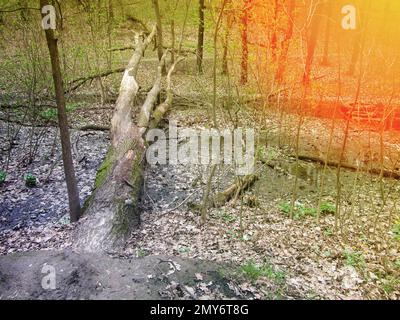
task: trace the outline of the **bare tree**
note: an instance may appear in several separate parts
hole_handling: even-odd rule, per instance
[[[242,28],[241,32],[242,44],[242,51],[241,74],[241,84],[246,84],[248,80],[248,61],[249,57],[248,40],[248,35],[249,17],[250,9],[252,0],[244,0],[244,4],[242,16]]]
[[[321,14],[323,11],[324,4],[319,2],[318,1],[315,5],[314,11],[311,17],[311,25],[308,33],[307,46],[307,54],[304,72],[303,77],[303,85],[307,87],[309,86],[312,66],[314,59],[315,51],[317,43],[317,38],[320,27],[321,19]]]
[[[198,72],[202,74],[202,67],[204,51],[204,39],[205,23],[204,19],[205,13],[204,15],[205,9],[205,1],[203,0],[199,0],[199,18],[198,33],[197,54],[197,64]]]
[[[324,66],[329,66],[329,48],[331,36],[331,28],[332,22],[331,24],[333,5],[332,1],[327,1],[326,4],[326,17],[325,38],[324,51],[323,55],[322,64]]]
[[[161,61],[163,54],[163,35],[162,22],[160,12],[159,1],[157,0],[152,0],[154,10],[156,18],[157,28],[157,50],[159,61]],[[166,69],[164,65],[163,68],[163,74],[166,74]]]
[[[67,186],[68,192],[70,215],[71,221],[75,222],[79,220],[81,211],[79,195],[75,173],[71,151],[71,146],[66,109],[66,102],[64,94],[64,89],[61,71],[57,42],[52,29],[46,29],[45,31],[47,43],[50,55],[56,99],[58,114],[58,120],[59,124],[62,149],[62,155]],[[43,7],[50,4],[48,0],[40,0],[40,6]]]
[[[282,50],[279,59],[277,71],[275,77],[275,78],[278,83],[282,82],[283,77],[285,70],[285,69],[287,62],[288,55],[290,43],[291,40],[293,35],[294,22],[294,18],[295,0],[290,0],[288,6],[288,26],[286,30],[284,39],[282,43]]]
[[[273,61],[276,61],[277,57],[278,37],[277,33],[278,25],[279,22],[278,21],[280,9],[280,0],[275,0],[274,3],[274,20],[273,18],[274,23],[272,32],[271,41],[270,45],[272,54]]]

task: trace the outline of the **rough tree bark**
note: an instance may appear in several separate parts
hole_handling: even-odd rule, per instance
[[[139,88],[136,78],[140,62],[146,49],[154,37],[156,32],[155,28],[146,39],[137,36],[134,53],[125,71],[121,84],[120,90],[111,124],[111,146],[101,167],[96,177],[95,190],[88,202],[85,212],[85,219],[78,228],[74,250],[91,252],[102,251],[112,251],[121,248],[125,243],[131,229],[140,223],[140,216],[138,210],[138,203],[142,189],[142,178],[145,148],[143,139],[137,126],[132,121],[132,107]]]
[[[69,202],[70,218],[72,222],[78,221],[80,216],[81,211],[79,195],[75,173],[71,151],[71,146],[66,107],[66,103],[64,93],[64,89],[60,65],[59,53],[58,51],[57,40],[52,29],[45,30],[47,44],[50,55],[52,70],[58,113],[58,119],[62,149],[62,156],[67,187]],[[45,6],[49,5],[49,1],[45,0],[40,0],[40,5],[42,9]]]
[[[148,129],[157,127],[162,118],[172,104],[171,76],[176,66],[183,59],[179,57],[169,70],[167,80],[167,99],[153,110],[161,90],[162,70],[165,66],[166,57],[169,51],[163,55],[158,66],[154,84],[142,106],[133,110],[138,116],[136,125],[132,120],[132,107],[139,88],[136,78],[138,67],[146,49],[154,37],[156,32],[155,28],[146,39],[138,38],[134,53],[124,74],[121,84],[119,96],[117,100],[114,115],[111,122],[111,146],[106,157],[96,177],[95,190],[88,202],[86,209],[86,218],[78,228],[76,236],[77,240],[74,245],[74,249],[78,251],[93,252],[103,251],[108,252],[115,252],[123,248],[132,229],[139,226],[140,222],[139,202],[142,190],[146,147],[144,137]]]

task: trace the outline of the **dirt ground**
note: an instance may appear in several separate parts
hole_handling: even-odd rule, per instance
[[[243,298],[233,290],[235,285],[221,275],[219,271],[220,265],[206,261],[198,261],[179,258],[162,256],[141,258],[115,257],[104,255],[79,255],[69,251],[42,251],[38,252],[22,253],[0,257],[0,300],[12,299],[17,300],[23,299],[44,300],[79,300],[84,299],[117,300],[202,299],[238,299]],[[46,267],[54,268],[55,273],[55,287],[46,286],[46,277],[50,274]]]

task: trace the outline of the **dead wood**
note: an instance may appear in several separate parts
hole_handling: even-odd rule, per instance
[[[92,81],[96,79],[103,78],[112,75],[112,74],[121,73],[125,71],[125,68],[119,68],[112,70],[108,70],[100,73],[84,77],[79,78],[69,82],[68,85],[67,93],[73,92],[88,82]]]
[[[378,168],[358,168],[355,166],[349,164],[343,163],[341,163],[340,166],[345,169],[356,172],[357,171],[359,171],[367,173],[374,175],[376,175],[397,180],[400,180],[400,173],[392,170],[382,169],[382,170]],[[325,165],[325,161],[325,160],[317,157],[305,155],[300,155],[298,160],[317,163],[321,165]],[[328,167],[333,167],[337,168],[339,165],[339,163],[334,161],[329,161],[326,163]]]
[[[217,193],[214,197],[213,202],[213,206],[217,208],[221,207],[224,205],[236,196],[239,195],[249,188],[258,180],[258,176],[256,175],[250,175],[237,179],[237,181],[231,185],[225,190],[223,192]]]
[[[145,149],[143,140],[137,125],[133,123],[132,110],[133,103],[139,89],[136,77],[140,62],[146,49],[155,36],[156,27],[145,40],[141,35],[136,38],[135,50],[125,72],[121,83],[120,90],[111,124],[111,146],[101,167],[96,177],[95,190],[86,204],[85,217],[77,229],[74,250],[91,252],[104,251],[108,252],[122,249],[132,229],[140,224],[140,217],[138,205],[142,190],[144,157]]]

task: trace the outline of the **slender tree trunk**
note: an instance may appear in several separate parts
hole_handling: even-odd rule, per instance
[[[276,61],[277,57],[277,49],[278,45],[277,42],[278,42],[277,38],[278,20],[278,19],[280,8],[279,0],[275,0],[274,11],[274,15],[273,24],[274,22],[273,28],[273,32],[271,38],[271,44],[270,44],[272,56],[273,61]]]
[[[288,26],[285,35],[285,37],[282,43],[282,49],[279,60],[278,65],[277,71],[275,77],[275,78],[278,83],[282,82],[285,69],[287,62],[290,43],[291,40],[293,35],[294,22],[294,18],[295,0],[290,0],[288,7]]]
[[[315,11],[312,17],[311,25],[308,37],[307,46],[307,54],[305,68],[303,76],[303,85],[308,88],[310,81],[312,66],[314,60],[314,56],[317,42],[317,38],[320,27],[321,19],[321,14],[323,11],[324,4],[318,2],[316,5]]]
[[[163,56],[163,33],[161,17],[160,13],[159,2],[158,0],[152,0],[154,10],[156,18],[157,28],[157,51],[159,60],[160,62]],[[162,71],[164,76],[166,74],[166,70],[165,66],[164,66]]]
[[[202,63],[203,65],[204,47],[204,39],[205,23],[204,18],[205,14],[205,1],[203,0],[199,0],[199,20],[198,33],[197,54],[197,68],[199,73],[202,73],[203,69]]]
[[[67,186],[69,202],[70,216],[72,222],[78,221],[80,216],[81,211],[79,195],[75,173],[71,151],[71,146],[66,109],[66,103],[64,93],[63,82],[61,73],[58,49],[57,43],[57,39],[55,39],[53,30],[49,29],[45,30],[46,38],[51,60],[52,69],[55,91],[58,113],[58,120],[59,124],[62,149],[62,155]],[[40,6],[43,7],[50,4],[48,0],[40,0]]]
[[[222,0],[222,5],[220,10],[218,16],[215,27],[213,41],[214,52],[213,57],[213,101],[212,105],[213,109],[213,129],[219,130],[216,111],[217,105],[217,52],[218,36],[224,10],[228,0]],[[206,222],[207,217],[208,201],[211,189],[212,180],[215,174],[218,165],[213,164],[210,169],[209,177],[208,178],[206,187],[203,194],[201,214],[202,225]]]
[[[241,84],[246,84],[248,81],[248,61],[249,57],[248,42],[248,33],[249,15],[251,0],[245,0],[244,5],[242,16],[242,30],[241,34],[242,42],[242,51],[241,72]]]
[[[357,29],[355,30],[356,34],[354,40],[354,44],[353,48],[350,62],[349,66],[348,75],[353,76],[354,76],[356,71],[358,62],[359,62],[362,50],[363,40],[363,34],[365,34],[364,25],[364,15],[362,11],[361,12],[362,8],[361,6],[357,11],[358,15],[357,18],[358,22],[359,20]],[[362,17],[363,19],[360,18]]]
[[[331,36],[331,24],[332,26],[331,19],[333,5],[332,1],[327,1],[326,6],[326,21],[325,38],[324,51],[323,55],[322,64],[324,66],[329,66],[329,48]]]
[[[360,31],[359,30],[356,36],[355,35],[353,50],[350,62],[348,74],[352,76],[355,74],[356,67],[359,60],[361,49],[362,36],[362,32]]]
[[[112,4],[112,0],[108,0],[108,5],[107,22],[107,26],[108,46],[108,68],[111,69],[112,69],[112,49],[111,51],[112,45],[112,33],[114,18],[114,13]]]
[[[223,42],[223,47],[222,66],[222,74],[224,75],[228,75],[229,71],[228,64],[228,56],[229,46],[230,34],[233,22],[233,20],[232,15],[228,13],[226,18],[226,22],[225,31]]]
[[[171,19],[170,25],[171,31],[171,39],[172,37],[171,44],[171,63],[174,64],[175,62],[175,44],[176,40],[175,31],[175,23],[174,19]]]

